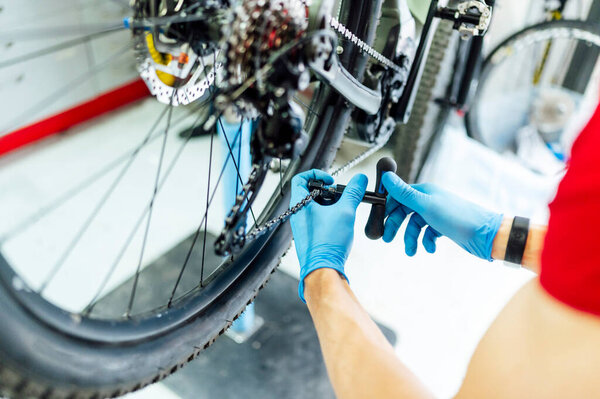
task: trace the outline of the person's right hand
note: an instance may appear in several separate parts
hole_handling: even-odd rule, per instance
[[[423,238],[423,245],[429,254],[435,252],[437,238],[442,235],[447,236],[470,253],[484,259],[492,260],[491,255],[493,241],[503,219],[503,215],[485,209],[471,202],[461,198],[433,184],[424,184],[408,185],[394,173],[388,172],[382,177],[382,183],[389,193],[386,208],[387,219],[385,225],[383,238],[385,242],[392,242],[402,222],[409,214],[413,213],[407,226],[404,238],[406,255],[413,256],[417,251],[417,241],[422,228],[428,225]]]

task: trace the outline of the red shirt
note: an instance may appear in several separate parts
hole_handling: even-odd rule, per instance
[[[550,218],[542,255],[540,279],[542,286],[555,298],[577,309],[600,316],[600,105],[588,124],[574,143],[567,173],[560,184],[555,198],[550,205]]]

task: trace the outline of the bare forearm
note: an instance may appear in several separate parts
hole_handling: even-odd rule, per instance
[[[318,334],[328,372],[337,396],[342,399],[372,397],[425,398],[432,397],[405,365],[402,364],[395,354],[393,348],[354,296],[346,282],[334,269],[320,269],[305,277],[305,297]]]
[[[529,231],[521,265],[537,274],[540,270],[541,256],[544,240],[546,233],[547,227],[540,225],[531,225]],[[513,219],[506,217],[503,221],[493,243],[492,254],[492,258],[498,260],[504,260],[505,258],[506,248]]]

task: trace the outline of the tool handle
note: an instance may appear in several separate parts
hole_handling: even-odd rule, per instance
[[[384,230],[385,208],[385,200],[382,204],[373,204],[371,210],[365,229],[365,234],[369,239],[376,240],[382,237]],[[375,196],[385,199],[387,196],[387,191],[382,183],[382,176],[387,172],[396,172],[397,166],[394,160],[388,157],[384,157],[379,160],[377,164],[377,175],[375,191]]]

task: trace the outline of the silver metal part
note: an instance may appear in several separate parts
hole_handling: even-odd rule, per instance
[[[215,70],[218,72],[222,67],[222,63],[217,63],[216,67],[203,69],[197,66],[197,68],[189,81],[185,84],[176,88],[166,84],[158,78],[157,73],[158,68],[150,59],[146,59],[137,67],[141,77],[144,80],[152,95],[156,97],[161,103],[168,104],[172,103],[173,106],[184,105],[189,104],[201,98],[215,81]],[[172,93],[176,90],[175,95]]]
[[[329,61],[319,58],[309,63],[310,68],[351,103],[357,107],[372,115],[376,114],[380,109],[382,101],[382,97],[380,93],[370,89],[363,85],[350,74],[346,69],[342,67],[337,56],[333,54],[329,59]]]
[[[233,9],[232,22],[222,27],[223,38],[222,43],[227,58],[224,84],[234,89],[239,86],[245,87],[242,92],[249,87],[249,83],[254,86],[261,95],[268,92],[269,83],[264,74],[265,69],[271,71],[270,58],[273,54],[297,40],[306,30],[308,23],[306,17],[306,9],[304,4],[295,0],[246,0],[238,3]],[[247,116],[258,111],[249,103],[241,104],[237,101],[239,89],[227,100],[235,103]],[[299,89],[307,87],[310,82],[310,73],[300,71],[296,84]],[[282,97],[288,89],[284,87],[275,87],[273,94],[277,97]],[[298,65],[298,69],[302,69],[303,65]]]
[[[462,23],[459,27],[458,30],[462,39],[467,39],[474,36],[482,36],[486,33],[492,18],[492,7],[479,0],[470,0],[459,3],[457,7],[458,12],[462,15],[467,15],[468,11],[473,8],[477,9],[480,14],[479,23],[478,25],[474,25]]]
[[[255,228],[250,232],[246,235],[245,242],[246,244],[260,237],[266,233],[276,228],[287,221],[293,215],[299,211],[308,204],[321,194],[320,190],[314,190],[299,202],[293,206],[288,210],[277,217],[270,220],[261,226]]]
[[[396,49],[396,54],[404,54],[408,56],[412,59],[414,56],[416,49],[416,22],[410,10],[407,0],[399,0],[398,3],[400,15],[400,31],[398,43]]]
[[[169,64],[164,65],[154,61],[151,53],[160,51],[156,48],[150,48],[146,37],[148,33],[143,31],[134,32],[134,38],[137,68],[140,76],[146,84],[151,94],[156,97],[159,102],[175,106],[189,104],[201,98],[215,81],[216,74],[224,68],[221,62],[214,64],[218,54],[210,53],[201,57],[194,53],[187,43],[182,44],[170,54],[171,58]],[[178,82],[172,85],[166,83],[158,77],[160,73],[170,75]],[[187,63],[179,64],[178,57],[183,53],[187,54]]]
[[[351,169],[382,148],[388,140],[384,142],[383,140],[371,146],[366,150],[345,164],[330,172],[331,177],[336,177],[347,172],[347,171]]]

